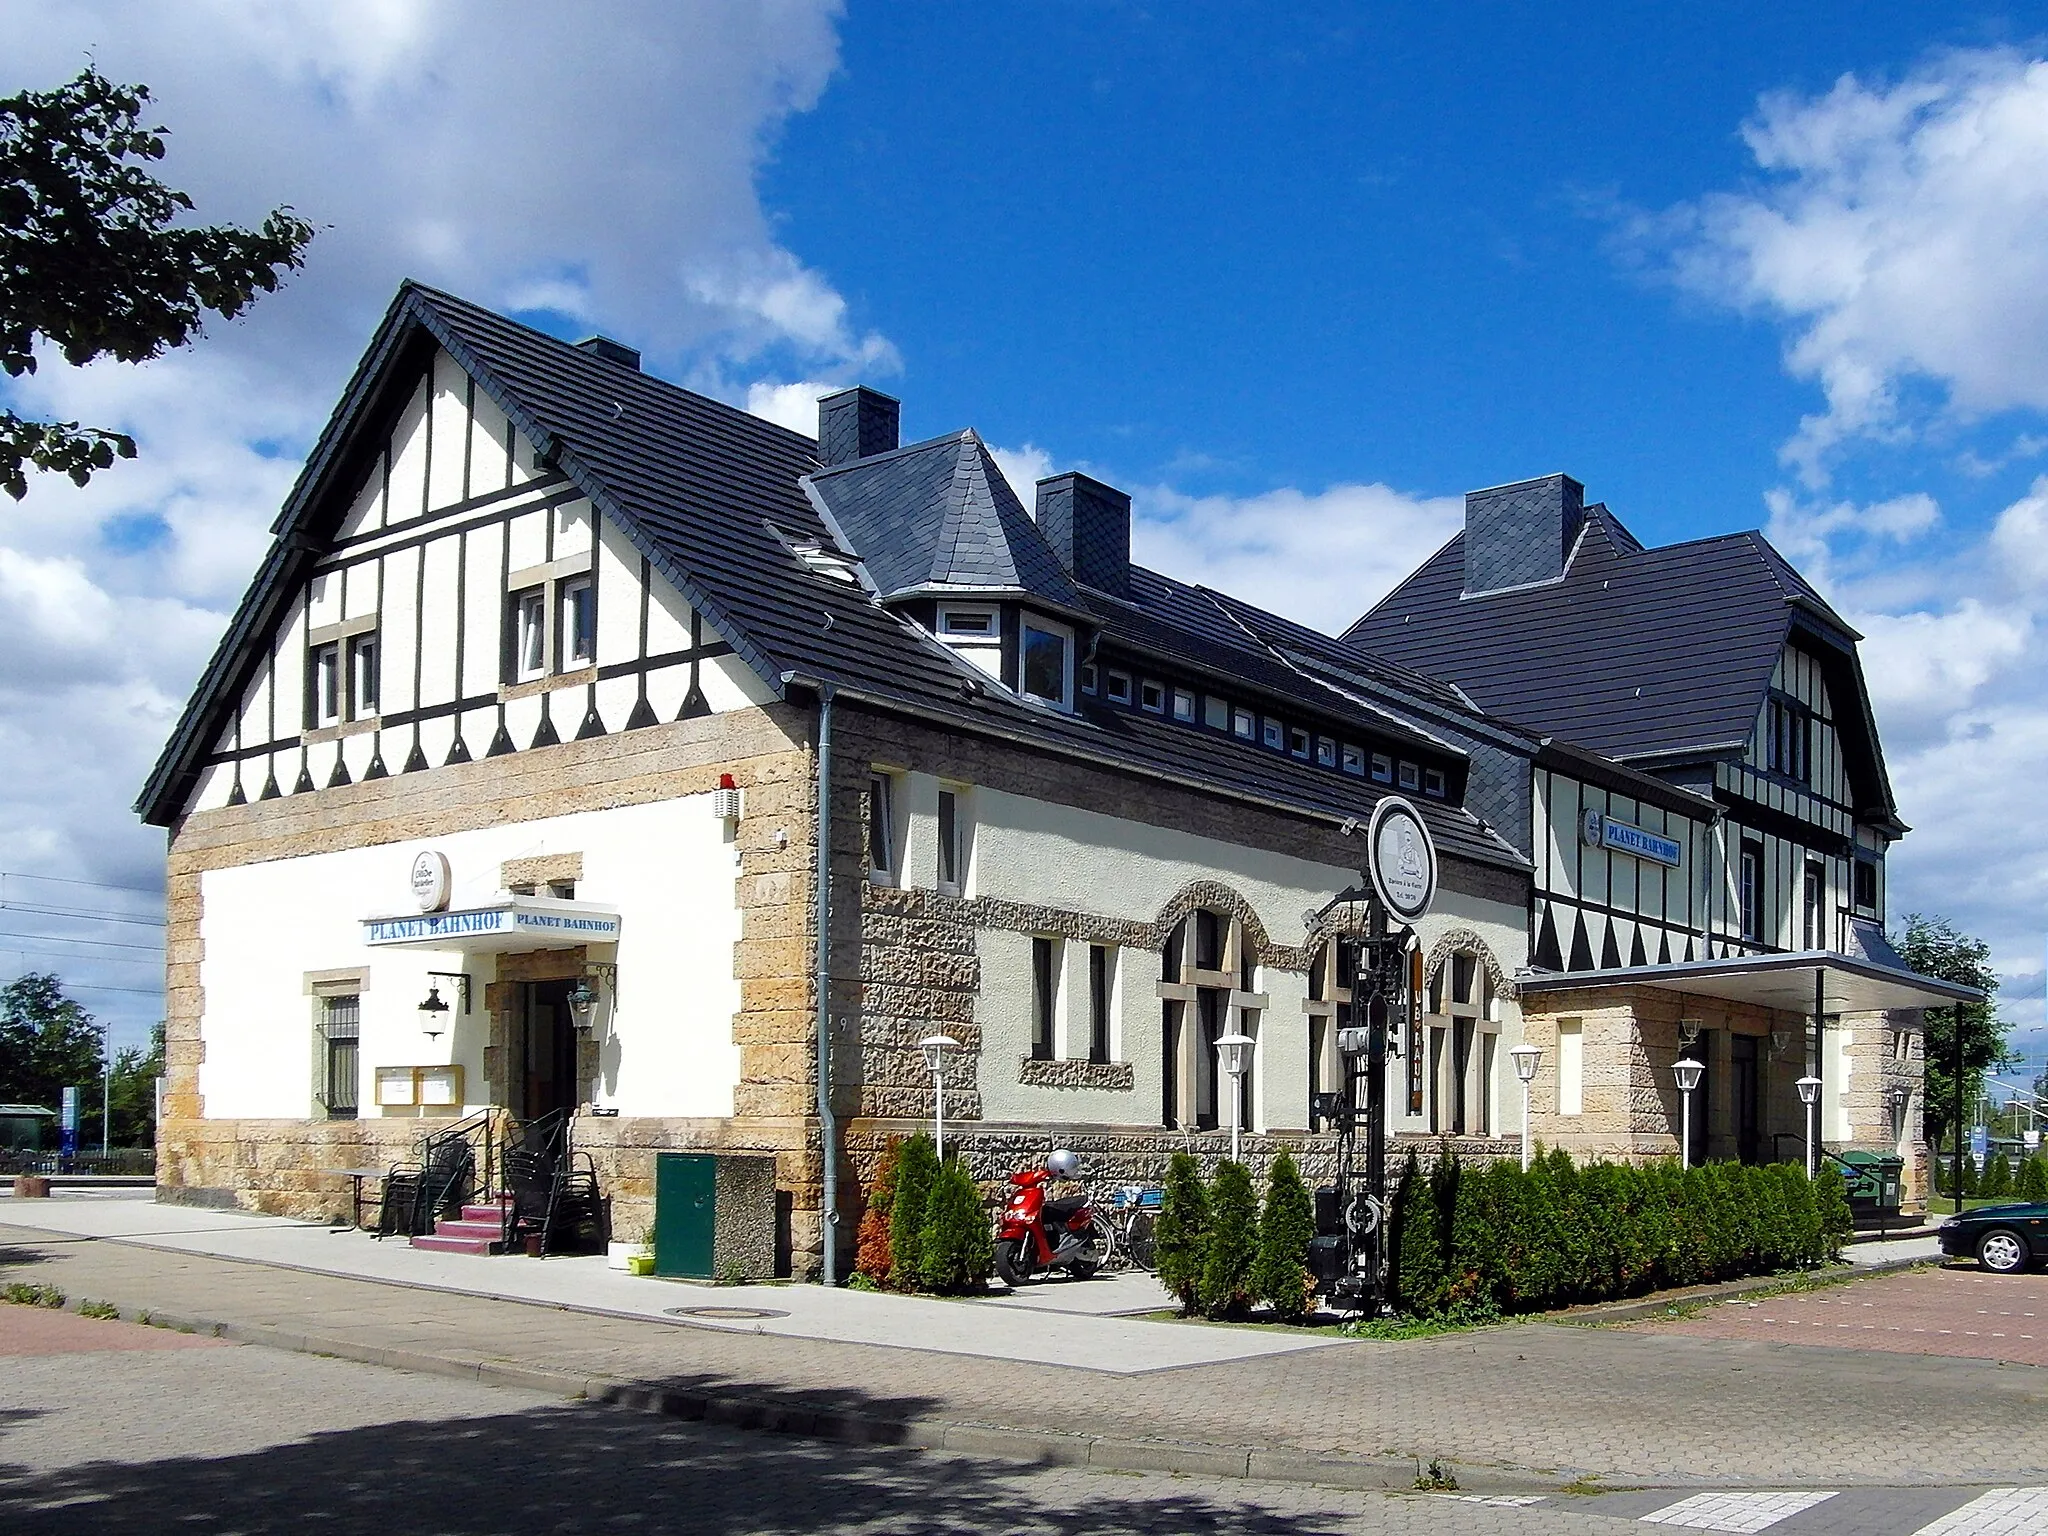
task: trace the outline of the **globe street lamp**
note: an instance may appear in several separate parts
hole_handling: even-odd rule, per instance
[[[943,1133],[943,1073],[946,1054],[960,1048],[960,1042],[945,1034],[934,1034],[921,1039],[919,1045],[934,1081],[934,1137],[937,1157],[942,1163],[944,1154]]]
[[[1815,1108],[1822,1085],[1821,1078],[1809,1075],[1799,1078],[1795,1085],[1800,1099],[1806,1111],[1806,1172],[1810,1180],[1815,1174],[1815,1145],[1816,1141]]]
[[[1509,1049],[1516,1074],[1521,1084],[1522,1108],[1520,1153],[1522,1171],[1528,1171],[1531,1161],[1529,1130],[1530,1086],[1538,1069],[1542,1053],[1540,1048],[1524,1043]]]
[[[1683,1058],[1674,1063],[1673,1072],[1682,1097],[1681,1167],[1690,1168],[1690,1107],[1692,1094],[1697,1087],[1705,1070],[1703,1063],[1690,1058]]]
[[[1249,1066],[1254,1041],[1250,1036],[1236,1031],[1219,1037],[1216,1043],[1220,1068],[1229,1076],[1231,1084],[1231,1157],[1234,1162],[1240,1160],[1242,1079]]]

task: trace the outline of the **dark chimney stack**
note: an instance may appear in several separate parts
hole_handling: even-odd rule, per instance
[[[894,451],[899,445],[900,401],[860,385],[822,397],[818,402],[819,418],[818,444],[821,466],[830,467]]]
[[[579,349],[605,361],[636,371],[641,370],[641,355],[638,350],[602,336],[592,336],[576,343]]]
[[[1559,579],[1585,520],[1583,486],[1567,475],[1552,475],[1468,493],[1465,498],[1464,593],[1471,595]]]
[[[1081,584],[1126,599],[1129,595],[1130,539],[1130,497],[1125,493],[1077,472],[1068,472],[1039,481],[1036,488],[1036,522],[1066,570]]]

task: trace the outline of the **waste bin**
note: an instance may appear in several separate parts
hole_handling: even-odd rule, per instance
[[[706,1153],[658,1153],[656,1157],[654,1273],[661,1276],[756,1281],[774,1278],[776,1199],[775,1160],[772,1156]]]
[[[1902,1203],[1904,1160],[1898,1155],[1864,1151],[1849,1151],[1838,1155],[1843,1168],[1845,1191],[1853,1218],[1859,1223],[1879,1224],[1897,1217]]]

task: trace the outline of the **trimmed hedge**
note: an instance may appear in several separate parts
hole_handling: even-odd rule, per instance
[[[1196,1159],[1186,1151],[1172,1153],[1164,1183],[1162,1206],[1155,1230],[1156,1271],[1161,1284],[1178,1299],[1183,1316],[1192,1316],[1199,1308],[1209,1219],[1208,1200]]]
[[[1683,1171],[1672,1161],[1642,1166],[1600,1162],[1578,1167],[1559,1149],[1537,1158],[1527,1174],[1510,1161],[1469,1169],[1447,1156],[1424,1178],[1411,1154],[1395,1199],[1393,1248],[1398,1305],[1421,1317],[1461,1317],[1536,1311],[1749,1275],[1816,1266],[1837,1260],[1852,1227],[1842,1181],[1831,1167],[1810,1182],[1797,1166],[1714,1163]]]
[[[1240,1320],[1248,1315],[1252,1299],[1252,1273],[1258,1245],[1259,1203],[1248,1168],[1242,1163],[1224,1159],[1220,1164],[1208,1191],[1209,1220],[1201,1278],[1201,1303],[1205,1315],[1216,1320]]]
[[[1283,1148],[1273,1160],[1269,1170],[1267,1190],[1258,1226],[1258,1249],[1249,1280],[1253,1296],[1269,1307],[1285,1321],[1299,1320],[1310,1310],[1314,1281],[1306,1267],[1307,1246],[1315,1234],[1313,1200],[1291,1155]]]

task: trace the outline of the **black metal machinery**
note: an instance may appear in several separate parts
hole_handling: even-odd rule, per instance
[[[1386,1165],[1387,1062],[1402,1055],[1397,1026],[1408,1023],[1408,1049],[1415,1050],[1422,983],[1420,950],[1412,928],[1389,929],[1385,909],[1373,901],[1365,937],[1343,936],[1334,942],[1351,947],[1354,957],[1341,968],[1353,976],[1351,1023],[1339,1025],[1337,1045],[1345,1070],[1342,1090],[1318,1093],[1311,1107],[1314,1124],[1338,1132],[1335,1184],[1315,1190],[1316,1234],[1310,1244],[1309,1267],[1329,1305],[1345,1310],[1380,1311],[1387,1307],[1387,1239],[1391,1214]],[[1362,1121],[1365,1141],[1364,1167],[1357,1169],[1357,1145]]]

